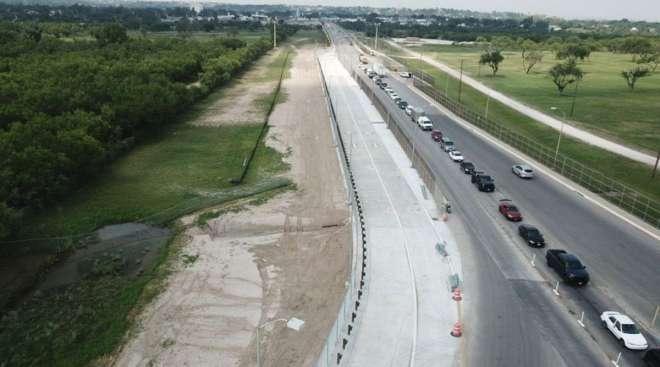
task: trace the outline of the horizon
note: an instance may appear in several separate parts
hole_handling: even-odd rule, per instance
[[[544,9],[545,6],[528,6],[529,2],[522,0],[512,0],[519,5],[512,4],[507,6],[495,7],[491,5],[503,2],[510,4],[508,0],[447,0],[442,4],[431,4],[432,0],[414,0],[405,6],[395,6],[392,0],[367,0],[366,3],[358,4],[349,0],[337,0],[332,4],[328,4],[323,0],[281,0],[273,2],[246,0],[235,0],[230,2],[224,1],[200,1],[199,3],[250,5],[272,5],[307,6],[348,7],[346,8],[365,7],[377,9],[391,8],[396,9],[402,9],[406,8],[415,10],[428,9],[451,9],[484,13],[513,13],[531,16],[542,16],[552,18],[561,18],[566,20],[601,21],[618,21],[624,19],[634,22],[660,22],[660,1],[656,4],[645,0],[630,0],[631,2],[643,4],[648,3],[648,7],[653,8],[642,10],[644,6],[621,7],[615,11],[619,15],[615,16],[604,13],[602,9],[613,9],[602,2],[617,4],[618,0],[585,0],[577,5],[582,8],[572,13],[568,11],[552,11],[552,9]],[[640,10],[641,14],[622,14],[622,10],[630,12],[631,8],[636,11]],[[177,2],[192,3],[196,1],[161,0],[168,2]],[[554,4],[558,2],[569,4],[572,0],[558,0]],[[591,5],[587,5],[583,2],[595,3]],[[594,8],[600,11],[593,14]],[[592,14],[582,13],[588,11]],[[472,6],[466,5],[472,3]],[[567,5],[576,5],[572,3]]]

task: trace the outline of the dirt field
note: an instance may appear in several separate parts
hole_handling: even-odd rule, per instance
[[[287,174],[297,185],[298,191],[281,194],[262,205],[210,220],[204,228],[193,226],[194,217],[183,218],[190,226],[185,235],[189,241],[164,292],[141,316],[141,324],[116,360],[114,366],[254,366],[256,361],[256,326],[272,320],[295,317],[306,322],[300,331],[287,329],[284,322],[274,322],[261,329],[262,366],[310,366],[319,354],[340,305],[347,275],[349,248],[351,237],[346,193],[340,171],[314,53],[312,47],[298,49],[289,77],[282,86],[288,95],[287,102],[278,105],[271,117],[266,143],[286,154],[291,169]]]
[[[231,124],[258,123],[262,123],[265,113],[258,105],[257,100],[271,94],[277,83],[277,80],[263,80],[268,72],[268,67],[277,60],[278,57],[283,50],[279,49],[268,53],[257,62],[254,67],[247,71],[227,88],[222,89],[218,94],[222,96],[210,104],[204,107],[204,111],[198,118],[191,122],[193,125],[202,126],[217,126]]]

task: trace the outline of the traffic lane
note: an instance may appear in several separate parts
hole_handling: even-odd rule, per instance
[[[537,359],[542,356],[543,365],[554,366],[564,364],[557,356],[547,351],[548,343],[556,347],[571,365],[598,365],[606,363],[596,345],[589,343],[571,318],[554,300],[546,283],[524,279],[532,278],[520,269],[527,265],[511,259],[518,258],[507,242],[490,213],[486,208],[492,201],[489,194],[475,195],[477,189],[465,183],[463,175],[453,162],[446,159],[429,160],[429,156],[446,157],[445,153],[440,151],[438,145],[431,140],[428,133],[422,131],[401,111],[391,109],[390,114],[401,121],[398,125],[410,136],[417,140],[416,149],[431,162],[434,172],[454,171],[438,175],[449,196],[456,198],[474,197],[475,200],[453,200],[454,215],[470,225],[468,231],[471,244],[478,249],[475,256],[461,256],[481,262],[475,275],[464,272],[466,278],[471,280],[468,289],[478,296],[488,295],[475,303],[474,317],[477,321],[473,329],[479,334],[472,335],[470,355],[474,354],[475,366],[492,365],[484,362],[497,360],[499,365],[542,365]],[[546,304],[553,308],[553,315],[546,315],[539,309],[526,307],[530,304]],[[546,331],[557,327],[563,332],[553,336]],[[484,349],[484,344],[498,339],[498,345]],[[384,102],[393,104],[385,95],[377,92],[377,96]],[[551,336],[551,340],[538,331],[543,331]],[[503,347],[510,344],[516,347]],[[521,288],[520,283],[527,285]]]
[[[595,306],[593,305],[605,305],[612,302],[606,299],[601,295],[595,292],[588,294],[584,294],[577,290],[572,290],[570,297],[575,300],[578,305],[578,309],[587,310],[599,310],[591,313],[587,318],[594,318],[598,319],[598,315],[605,309],[609,309],[611,307]],[[432,142],[427,133],[423,133],[411,122],[410,126],[420,134],[412,134],[417,136],[418,141],[416,144],[421,154],[425,146],[431,146],[432,151],[435,147],[436,152],[430,153],[430,156],[438,156],[432,161],[453,165],[448,159],[442,159],[441,156],[446,156],[436,143]],[[596,329],[591,331],[593,337],[605,346],[606,350],[615,351],[614,353],[618,353],[621,349],[617,343],[612,341],[609,335],[598,330],[598,322],[596,321],[590,325]],[[639,353],[628,351],[622,351],[624,360],[627,365],[640,365]],[[510,227],[510,237],[515,239],[516,235],[511,235],[515,230],[516,225],[506,222],[499,218],[496,219]],[[544,269],[545,276],[552,279],[558,279],[554,273]],[[451,197],[456,198],[465,197],[470,193],[457,194],[450,191]],[[543,251],[537,251],[539,259],[538,262],[542,262]],[[490,206],[494,209],[497,203],[491,199]],[[559,309],[558,312],[568,315],[565,310]],[[489,208],[487,205],[481,210],[488,212]],[[477,221],[473,218],[472,223],[482,223],[482,220]],[[570,347],[573,343],[568,343],[565,347]],[[462,201],[455,202],[454,206],[458,204]],[[441,175],[443,178],[451,175]],[[481,195],[488,197],[494,195]],[[498,191],[502,190],[500,185]],[[557,339],[561,342],[564,339]],[[443,168],[438,168],[437,172]],[[452,187],[451,183],[448,187]],[[549,327],[553,327],[550,323]]]
[[[468,160],[495,177],[498,188],[507,188],[518,206],[533,213],[539,221],[538,225],[559,241],[548,245],[555,247],[564,248],[580,257],[589,267],[591,275],[604,287],[617,293],[616,303],[631,311],[633,317],[648,322],[660,300],[660,273],[658,269],[660,262],[660,247],[654,239],[606,212],[541,173],[534,180],[522,180],[511,173],[511,166],[519,161],[468,132],[461,126],[438,111],[427,102],[394,78],[387,78],[397,93],[412,104],[425,108],[436,125],[443,133],[452,138]],[[614,303],[609,307],[618,307]]]

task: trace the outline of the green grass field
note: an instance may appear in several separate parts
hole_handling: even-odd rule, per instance
[[[621,71],[633,65],[631,61],[632,55],[615,54],[607,52],[596,52],[579,65],[585,73],[585,77],[580,83],[573,117],[567,117],[573,125],[587,129],[607,138],[627,145],[644,149],[652,154],[660,149],[660,69],[652,76],[640,79],[637,84],[635,90],[630,91],[621,75]],[[528,74],[523,73],[520,52],[503,52],[505,57],[496,76],[492,76],[490,68],[478,65],[480,48],[471,46],[428,46],[410,48],[418,50],[458,70],[463,59],[463,69],[466,74],[497,90],[517,99],[543,112],[563,118],[563,112],[553,112],[550,108],[554,106],[570,115],[574,87],[569,85],[564,96],[560,96],[547,71],[558,62],[552,53],[546,52],[543,61]]]
[[[242,169],[243,160],[253,146],[260,129],[260,125],[221,127],[200,127],[183,124],[172,127],[165,133],[149,142],[142,144],[125,157],[108,167],[103,174],[56,207],[39,217],[33,230],[35,235],[66,235],[89,232],[103,225],[140,220],[185,201],[231,187],[230,179],[239,177]],[[278,160],[278,152],[271,151],[269,155]]]
[[[626,159],[599,148],[585,144],[580,141],[564,136],[560,146],[560,152],[606,174],[613,178],[634,188],[655,199],[660,201],[660,174],[654,179],[650,179],[652,167]],[[539,123],[496,101],[490,100],[488,104],[488,118],[529,137],[546,146],[552,148],[556,146],[558,135],[557,131]],[[450,76],[425,62],[407,59],[405,61],[415,68],[420,69],[434,76],[436,80],[435,88],[442,91],[447,91],[450,98],[458,100],[458,81]],[[487,96],[463,83],[461,102],[469,109],[482,114],[486,113]]]

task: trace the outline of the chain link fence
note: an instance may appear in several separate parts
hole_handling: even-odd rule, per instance
[[[367,241],[364,215],[355,180],[352,171],[346,148],[336,117],[335,109],[331,94],[328,88],[321,64],[317,57],[318,64],[322,78],[322,84],[328,103],[335,142],[339,148],[339,153],[350,202],[353,239],[352,249],[349,260],[351,268],[343,300],[335,320],[315,365],[317,367],[339,366],[359,322],[359,313],[363,308],[360,304],[365,301],[365,294],[367,290]]]
[[[558,154],[552,149],[539,143],[535,140],[512,130],[497,122],[467,108],[462,104],[449,97],[446,93],[435,88],[436,82],[435,78],[427,73],[414,67],[404,59],[393,60],[385,58],[385,64],[389,69],[398,70],[402,64],[413,74],[413,85],[418,89],[459,117],[478,127],[548,167],[630,213],[638,217],[656,228],[660,228],[660,203],[655,200],[593,168],[563,154]]]

